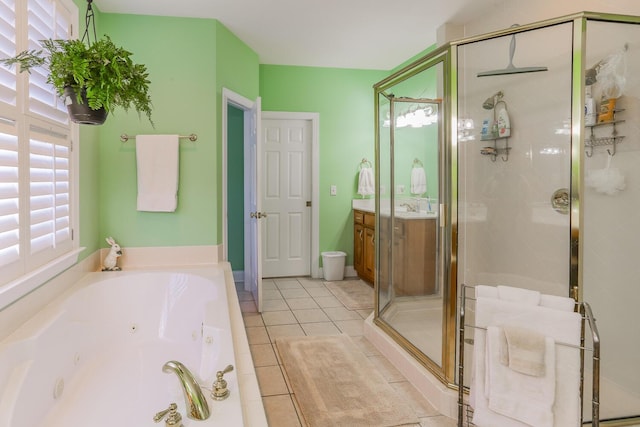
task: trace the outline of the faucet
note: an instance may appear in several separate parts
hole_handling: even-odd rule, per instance
[[[194,378],[192,373],[181,363],[177,361],[168,361],[162,368],[163,372],[167,373],[172,372],[177,375],[183,390],[188,418],[199,420],[206,420],[210,415],[208,404],[204,395],[200,387]]]
[[[400,203],[401,208],[402,207],[406,207],[407,208],[407,212],[417,212],[418,210],[418,208],[417,203],[412,203],[407,202],[403,203]]]

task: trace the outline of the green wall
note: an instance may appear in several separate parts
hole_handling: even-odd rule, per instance
[[[271,65],[260,65],[260,90],[263,111],[319,112],[320,168],[320,181],[319,185],[320,199],[320,251],[339,250],[347,252],[347,264],[353,264],[353,234],[352,199],[356,197],[359,164],[363,157],[374,161],[374,137],[373,84],[389,75],[386,71]],[[330,185],[337,185],[337,196],[329,196]]]
[[[112,235],[123,247],[201,245],[213,245],[221,243],[222,236],[221,203],[221,113],[219,108],[223,86],[249,97],[258,95],[258,56],[216,20],[133,15],[101,14],[101,30],[133,53],[134,61],[147,65],[150,76],[155,128],[143,117],[134,112],[115,111],[100,129],[100,164],[99,173],[100,235]],[[118,136],[124,132],[130,135],[145,134],[197,134],[197,142],[181,139],[178,207],[174,213],[137,212],[136,207],[137,184],[136,173],[135,142],[121,143]]]
[[[233,271],[244,271],[244,265],[244,111],[229,105],[227,116],[227,171],[228,179],[227,184],[228,260],[231,264]]]

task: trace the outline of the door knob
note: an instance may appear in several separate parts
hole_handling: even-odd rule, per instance
[[[265,217],[267,217],[267,214],[263,212],[257,212],[257,218],[259,219]]]

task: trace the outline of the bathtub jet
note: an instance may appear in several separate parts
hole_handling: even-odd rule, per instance
[[[205,420],[209,418],[210,413],[207,401],[200,387],[191,373],[181,362],[175,361],[169,361],[164,364],[162,370],[166,373],[176,373],[182,387],[185,400],[185,404],[188,411],[187,416],[192,419],[199,420]]]

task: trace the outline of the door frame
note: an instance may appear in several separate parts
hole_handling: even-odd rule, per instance
[[[309,112],[261,111],[261,119],[279,119],[310,120],[312,125],[311,144],[311,193],[311,248],[310,253],[311,277],[316,278],[320,277],[319,259],[320,255],[319,250],[319,166],[320,162],[319,141],[319,113]],[[228,201],[227,197],[228,169],[227,161],[228,143],[228,106],[231,105],[244,111],[245,124],[244,129],[244,136],[245,144],[250,135],[250,114],[255,102],[226,88],[222,88],[222,239],[222,249],[221,260],[228,261]],[[244,281],[244,277],[234,277],[234,280]]]
[[[264,111],[263,110],[261,116],[263,120],[310,120],[312,128],[311,135],[311,229],[310,256],[311,278],[320,278],[319,261],[320,254],[319,251],[319,166],[320,162],[319,141],[319,113],[309,112]]]
[[[222,90],[222,253],[220,258],[223,262],[228,260],[228,198],[227,190],[228,180],[228,109],[230,105],[244,111],[244,124],[243,137],[245,147],[251,137],[251,111],[257,103],[224,87]],[[244,282],[244,272],[241,277],[234,275],[234,280]],[[247,282],[244,287],[247,287]]]

